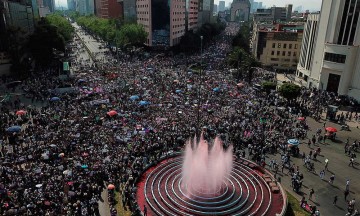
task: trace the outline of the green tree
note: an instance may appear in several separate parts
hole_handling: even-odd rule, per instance
[[[233,68],[237,68],[237,71],[233,75],[238,79],[242,78],[247,72],[248,82],[250,83],[252,79],[253,75],[253,71],[252,68],[256,67],[260,67],[261,65],[254,57],[254,56],[248,53],[243,49],[239,47],[235,47],[228,57],[227,60],[228,65]]]
[[[192,31],[188,31],[182,36],[178,47],[180,52],[191,53],[189,52],[194,52],[194,50],[200,50],[201,42],[200,36]]]
[[[277,84],[274,82],[266,81],[262,83],[262,86],[265,91],[269,94],[271,91],[272,90],[276,90],[276,88]]]
[[[7,43],[9,46],[9,53],[11,57],[11,59],[12,65],[10,69],[12,73],[17,74],[18,78],[22,78],[25,73],[27,68],[26,65],[24,54],[27,53],[27,46],[26,46],[28,38],[25,37],[25,31],[18,27],[16,27],[10,26],[7,30],[6,35],[7,41],[8,39]]]
[[[233,39],[232,43],[233,47],[239,47],[243,49],[248,53],[250,53],[250,48],[249,44],[250,38],[250,31],[251,27],[250,27],[249,23],[245,22],[244,24],[243,22],[238,32],[234,38]]]
[[[28,46],[33,57],[38,65],[45,66],[51,63],[54,56],[54,49],[60,51],[65,51],[65,40],[63,36],[59,32],[57,27],[48,23],[43,18],[39,23],[34,32],[29,38],[29,42]]]
[[[289,100],[291,100],[295,99],[300,95],[301,89],[298,85],[291,83],[284,83],[279,89],[280,94],[285,98]]]
[[[242,67],[248,69],[252,67],[259,67],[261,66],[260,62],[257,61],[253,55],[248,53],[243,49],[239,47],[235,47],[231,53],[229,55],[227,59],[228,65],[234,68]]]
[[[140,46],[138,45],[143,45],[146,41],[147,37],[147,33],[142,25],[136,24],[126,24],[121,27],[119,32],[116,36],[116,41],[118,46],[120,46],[124,47],[129,45]]]
[[[72,39],[72,34],[74,33],[74,29],[73,27],[66,18],[58,14],[51,14],[47,16],[46,15],[45,21],[46,19],[47,24],[53,25],[57,27],[59,34],[61,34],[65,41],[68,41]]]
[[[98,36],[104,40],[110,43],[115,43],[116,39],[116,35],[118,35],[120,31],[119,32],[118,27],[122,25],[119,22],[119,20],[111,19],[98,18],[98,17],[92,15],[90,16],[80,16],[76,18],[77,23],[89,32]]]
[[[75,21],[80,17],[80,13],[77,11],[71,11],[67,13],[70,18]]]
[[[224,30],[226,26],[225,25],[225,24],[220,22],[218,23],[206,23],[201,26],[198,30],[196,34],[200,36],[200,35],[204,37],[203,38],[205,44],[211,41],[212,40]]]

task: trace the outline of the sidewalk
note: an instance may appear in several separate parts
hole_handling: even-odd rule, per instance
[[[290,75],[285,76],[283,73],[277,73],[277,78],[276,76],[278,83],[278,84],[282,84],[284,82],[290,82],[300,86],[305,86],[306,84],[307,83],[303,80],[299,78],[292,74]]]

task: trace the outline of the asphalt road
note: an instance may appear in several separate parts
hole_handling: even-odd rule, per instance
[[[106,61],[105,55],[102,53],[108,49],[104,48],[103,49],[104,44],[101,44],[103,43],[97,41],[89,35],[86,35],[83,30],[80,29],[82,28],[75,23],[71,24],[73,25],[75,29],[77,34],[81,39],[84,43],[90,52],[93,57],[95,57],[96,60],[102,60]],[[101,46],[102,48],[98,48]]]
[[[315,192],[313,201],[308,202],[312,205],[316,205],[320,209],[321,215],[330,216],[341,216],[346,214],[347,210],[347,205],[344,199],[344,192],[346,184],[346,180],[350,179],[350,193],[347,199],[349,201],[354,198],[360,201],[360,171],[359,173],[360,164],[356,162],[354,167],[348,166],[350,158],[344,154],[344,147],[346,139],[349,138],[351,145],[354,140],[359,140],[360,129],[355,127],[351,128],[351,131],[340,131],[340,125],[326,121],[326,127],[331,126],[338,129],[336,142],[327,140],[325,144],[319,144],[316,146],[311,145],[311,149],[307,145],[307,140],[302,140],[300,147],[300,153],[305,152],[307,156],[311,150],[315,151],[317,147],[321,147],[321,155],[318,156],[316,161],[312,161],[315,163],[315,173],[309,172],[307,170],[303,165],[303,160],[300,158],[292,158],[292,163],[299,166],[300,172],[304,174],[303,186],[301,190],[307,201],[309,196],[309,191],[312,187]],[[289,175],[286,175],[287,171],[285,168],[284,174],[280,174],[282,186],[297,198],[301,200],[301,195],[294,192],[291,187],[291,179]],[[308,137],[312,137],[318,127],[324,131],[323,125],[324,119],[317,123],[314,119],[307,118],[307,121],[310,127],[310,131],[308,133]],[[324,169],[325,163],[325,159],[329,160],[328,171],[325,171],[325,176],[323,180],[319,176],[320,171]],[[267,159],[267,164],[273,158],[280,162],[281,162],[281,158],[279,154],[275,155],[270,155]],[[334,184],[332,185],[328,183],[329,177],[333,174],[335,174]],[[335,194],[338,196],[338,201],[336,205],[332,205]],[[355,209],[359,209],[359,204],[355,205]],[[358,123],[353,123],[353,125]]]
[[[84,34],[76,23],[72,23],[75,28],[77,34],[87,47],[90,52],[95,53],[101,52],[103,50],[98,48],[101,44],[99,43],[94,39],[93,39],[89,36]],[[110,210],[109,206],[107,189],[105,189],[101,194],[102,200],[104,201],[99,201],[99,211],[101,216],[110,216]],[[84,51],[79,54],[81,55],[77,55],[78,60],[83,59],[90,59],[90,63],[92,64],[93,62],[87,50],[85,49]],[[98,54],[98,58],[102,58],[105,57],[102,53]]]

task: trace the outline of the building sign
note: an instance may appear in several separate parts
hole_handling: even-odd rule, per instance
[[[70,70],[69,67],[69,63],[67,62],[63,62],[63,71],[69,71]]]

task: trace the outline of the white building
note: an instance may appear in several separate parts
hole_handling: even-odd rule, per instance
[[[309,76],[310,72],[310,69],[313,63],[316,38],[318,30],[319,24],[318,26],[320,15],[321,14],[309,14],[306,22],[304,28],[302,44],[300,55],[299,63],[297,67],[297,75],[302,78],[306,81],[308,81]]]
[[[335,0],[327,0],[322,2],[322,6],[319,21],[315,15],[310,15],[311,19],[307,23],[305,29],[309,29],[307,35],[303,39],[303,44],[300,59],[297,70],[297,75],[305,79],[308,87],[314,87],[332,92],[336,92],[341,95],[348,95],[360,101],[360,29],[359,25],[360,1],[356,0],[345,0],[341,1]]]

